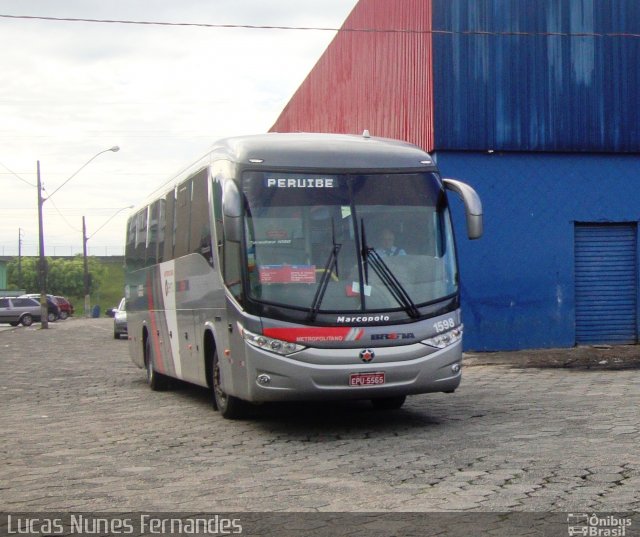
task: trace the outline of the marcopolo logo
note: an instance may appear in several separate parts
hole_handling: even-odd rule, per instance
[[[381,322],[385,322],[390,320],[390,317],[387,315],[374,315],[370,316],[338,316],[336,319],[336,323],[342,324],[345,323],[358,323]]]
[[[570,536],[599,537],[626,537],[627,533],[627,528],[631,526],[632,522],[631,518],[627,518],[615,515],[604,515],[581,513],[571,513],[567,514],[568,534]]]

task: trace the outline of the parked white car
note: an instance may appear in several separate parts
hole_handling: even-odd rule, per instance
[[[114,311],[114,339],[120,339],[124,335],[126,336],[128,334],[127,321],[127,317],[125,308],[126,306],[126,302],[125,298],[122,298],[118,306]]]

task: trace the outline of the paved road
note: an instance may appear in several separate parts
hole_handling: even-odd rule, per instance
[[[207,391],[186,385],[168,393],[151,392],[145,384],[143,372],[129,362],[126,341],[113,340],[111,319],[71,319],[45,330],[34,327],[0,332],[0,429],[2,433],[0,469],[0,511],[101,511],[353,511],[627,511],[640,509],[640,451],[638,447],[640,390],[637,370],[588,372],[557,369],[513,369],[497,366],[466,367],[462,387],[453,395],[438,394],[411,397],[400,411],[374,412],[367,403],[262,406],[251,421],[225,421],[211,409]]]

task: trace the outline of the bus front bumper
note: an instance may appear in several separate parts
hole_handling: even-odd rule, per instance
[[[245,378],[247,391],[237,396],[254,402],[331,399],[363,399],[438,392],[452,392],[459,386],[461,379],[462,351],[461,340],[443,349],[435,350],[420,344],[397,347],[371,348],[375,357],[370,363],[364,363],[359,356],[360,349],[304,349],[305,359],[281,356],[250,346],[246,347]],[[318,363],[323,354],[337,354],[344,356],[351,355],[350,364],[340,359],[327,360],[333,363]],[[406,355],[408,359],[398,359],[398,354]]]

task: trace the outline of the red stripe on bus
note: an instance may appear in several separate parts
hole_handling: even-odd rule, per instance
[[[346,327],[320,327],[308,328],[303,327],[299,328],[266,328],[262,331],[265,336],[295,343],[305,343],[320,342],[339,341],[360,340],[363,334],[363,330]]]

